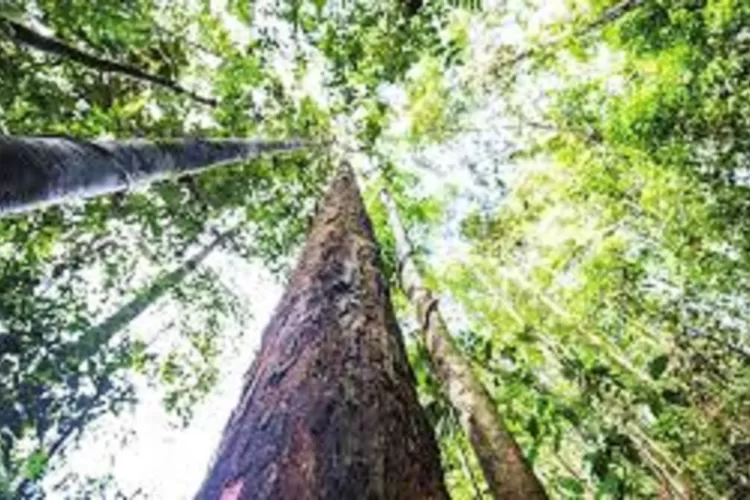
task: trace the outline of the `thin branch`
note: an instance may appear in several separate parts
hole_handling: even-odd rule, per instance
[[[510,59],[502,62],[495,66],[495,70],[514,66],[536,55],[541,52],[555,47],[567,40],[571,38],[581,38],[586,37],[596,30],[607,24],[618,20],[628,13],[643,5],[645,0],[622,0],[622,1],[606,10],[596,19],[580,29],[576,30],[569,34],[564,34],[554,38],[535,47],[531,47],[520,52]]]
[[[11,20],[4,16],[0,16],[0,33],[5,35],[18,45],[24,45],[36,50],[55,56],[66,58],[98,71],[122,74],[141,81],[145,81],[171,90],[175,92],[186,96],[202,104],[214,107],[218,105],[218,100],[199,95],[166,78],[148,73],[138,68],[102,58],[89,54],[55,39],[41,34],[21,24]]]

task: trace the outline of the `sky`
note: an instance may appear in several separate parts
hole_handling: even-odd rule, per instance
[[[70,453],[63,468],[46,480],[49,485],[55,484],[65,472],[73,471],[81,475],[100,476],[113,472],[119,489],[128,496],[142,490],[145,495],[137,495],[132,498],[175,499],[192,498],[206,473],[213,451],[218,444],[222,429],[240,395],[242,376],[250,365],[260,343],[261,333],[283,291],[282,285],[261,265],[217,250],[204,261],[249,305],[251,318],[235,347],[222,354],[219,381],[206,399],[194,407],[195,416],[186,428],[175,427],[161,404],[159,392],[140,381],[138,389],[139,402],[132,411],[117,417],[107,416],[98,420],[87,429],[78,449]],[[138,319],[132,330],[137,332],[152,333],[152,326],[163,321],[158,306]],[[120,441],[124,431],[134,434],[124,446]],[[236,339],[237,331],[225,331],[222,335]]]

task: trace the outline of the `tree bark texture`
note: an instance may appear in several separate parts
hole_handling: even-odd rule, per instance
[[[136,67],[101,58],[87,53],[53,38],[41,34],[19,23],[5,17],[0,16],[0,29],[14,42],[48,54],[69,59],[97,71],[117,73],[166,88],[178,93],[189,97],[199,103],[211,106],[218,106],[216,99],[201,96],[164,77],[150,74]]]
[[[13,213],[26,211],[42,206],[60,203],[71,198],[87,198],[123,190],[140,183],[148,183],[171,176],[196,172],[214,166],[255,158],[265,151],[297,150],[305,145],[300,141],[257,141],[238,139],[211,140],[193,139],[152,141],[140,140],[118,141],[114,140],[88,141],[62,137],[26,137],[0,136],[0,217]]]
[[[456,346],[438,307],[437,300],[423,282],[422,275],[413,256],[413,250],[402,224],[395,204],[385,190],[382,197],[388,211],[391,225],[395,237],[397,254],[399,259],[399,278],[403,289],[415,308],[417,320],[421,326],[422,338],[443,391],[457,413],[462,427],[472,445],[492,496],[501,500],[545,500],[547,496],[542,486],[497,412],[491,397],[472,371],[471,365]]]
[[[311,227],[303,252],[284,294],[264,332],[261,349],[248,373],[242,395],[224,430],[223,436],[209,473],[196,498],[202,500],[277,499],[446,499],[436,442],[417,399],[414,377],[408,364],[402,337],[391,307],[389,291],[380,267],[379,250],[351,170],[346,165],[335,179]]]

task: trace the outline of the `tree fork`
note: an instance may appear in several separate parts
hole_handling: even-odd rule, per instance
[[[381,270],[378,247],[351,169],[346,165],[334,181],[314,219],[303,252],[283,296],[263,334],[261,349],[249,370],[240,400],[226,425],[213,464],[196,498],[202,500],[349,498],[356,499],[447,499],[440,468],[438,448],[416,396],[414,377],[407,360],[403,340],[391,306],[388,287]]]

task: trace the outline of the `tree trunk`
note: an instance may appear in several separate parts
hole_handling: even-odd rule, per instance
[[[538,46],[523,50],[508,60],[502,61],[495,64],[493,69],[497,72],[514,66],[544,51],[557,47],[567,40],[574,38],[585,38],[596,30],[608,24],[614,23],[627,14],[644,4],[646,0],[621,0],[620,2],[612,6],[606,10],[597,18],[572,33],[560,35]]]
[[[231,229],[215,236],[214,240],[184,262],[176,269],[157,279],[114,313],[97,325],[85,332],[77,355],[79,359],[86,359],[95,355],[113,336],[126,327],[149,307],[155,303],[170,290],[177,286],[202,263],[209,254],[233,235],[237,229]],[[94,393],[78,410],[77,414],[71,419],[59,423],[58,435],[45,450],[47,460],[60,460],[62,454],[84,431],[86,425],[98,416],[92,413],[101,403],[101,399],[109,389],[110,381],[106,378],[96,378],[94,385]],[[15,491],[16,497],[23,498],[30,496],[29,490],[36,481],[26,478],[18,485]]]
[[[298,141],[255,141],[238,139],[212,140],[191,139],[152,141],[139,140],[119,141],[87,141],[61,137],[47,137],[43,138],[0,136],[0,217],[42,206],[61,203],[66,199],[79,197],[86,198],[127,189],[137,183],[148,183],[177,174],[193,173],[208,167],[257,157],[265,151],[300,149],[304,144]]]
[[[240,400],[225,427],[223,436],[209,473],[196,498],[208,500],[271,499],[446,499],[436,443],[416,396],[414,377],[408,364],[402,337],[391,307],[389,291],[380,266],[378,247],[350,168],[346,165],[336,178],[314,220],[298,264],[264,334],[261,350],[251,367]]]
[[[493,497],[502,500],[542,500],[547,498],[545,491],[513,438],[502,421],[489,394],[473,373],[470,363],[455,345],[437,305],[437,300],[423,283],[422,276],[413,257],[412,247],[401,223],[395,204],[387,192],[382,192],[395,238],[400,267],[399,278],[403,289],[414,306],[425,346],[429,354],[442,388],[451,404],[457,412],[462,426],[473,447]]]
[[[211,252],[231,237],[235,229],[218,234],[211,243],[203,247],[200,251],[183,262],[180,266],[168,273],[158,278],[115,312],[100,323],[85,332],[84,337],[89,339],[85,344],[91,352],[84,354],[82,358],[91,356],[117,333],[126,327],[149,307],[154,304],[168,292],[177,286],[205,260]]]
[[[41,34],[29,28],[6,17],[0,16],[0,34],[4,32],[12,41],[20,45],[25,45],[39,51],[55,56],[64,57],[97,71],[117,73],[139,80],[151,83],[171,90],[175,92],[189,97],[197,102],[211,106],[217,106],[217,101],[212,98],[203,97],[183,87],[175,82],[163,77],[147,73],[138,68],[105,59],[89,54],[55,39]]]

